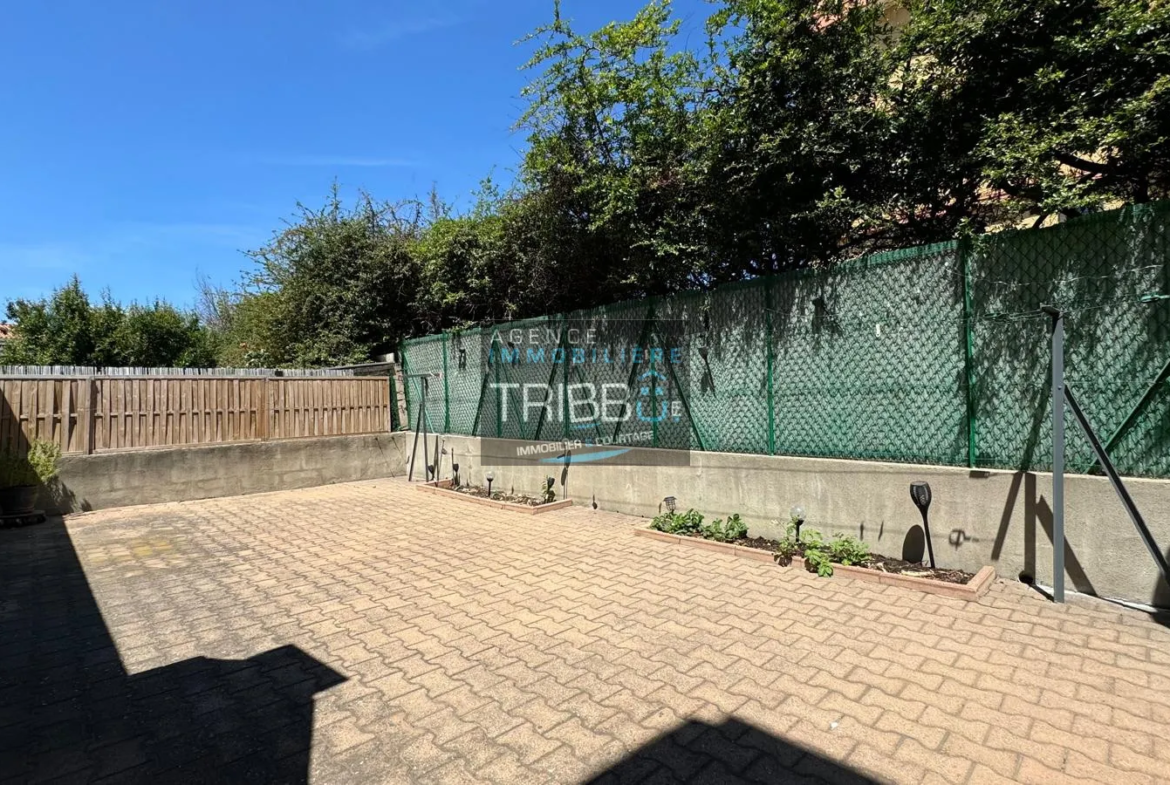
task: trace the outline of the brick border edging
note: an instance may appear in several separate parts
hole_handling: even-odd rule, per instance
[[[834,577],[840,575],[868,582],[914,589],[928,593],[971,601],[979,599],[987,592],[995,578],[995,569],[989,565],[983,566],[967,584],[956,584],[929,578],[909,576],[860,567],[834,564]],[[791,566],[807,569],[805,560],[800,557],[793,557]]]
[[[672,543],[684,544],[702,549],[724,553],[746,559],[770,563],[775,561],[776,554],[768,551],[709,540],[672,534],[646,528],[635,528],[633,534]]]
[[[834,577],[842,576],[868,582],[914,589],[922,592],[972,601],[979,599],[987,592],[995,578],[995,569],[989,565],[982,567],[967,584],[955,584],[928,578],[908,576],[859,567],[834,564]],[[638,528],[633,531],[635,535],[712,551],[763,562],[776,562],[776,553],[767,551],[692,537],[677,535],[646,528]],[[790,566],[806,569],[806,561],[800,557],[793,557]]]
[[[534,515],[561,509],[572,505],[572,499],[563,499],[555,502],[534,506],[525,505],[494,500],[458,492],[450,489],[451,483],[450,479],[437,482],[431,482],[414,485],[418,490],[485,506],[515,511],[523,514]]]

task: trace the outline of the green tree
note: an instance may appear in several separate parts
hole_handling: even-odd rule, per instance
[[[904,128],[919,127],[919,135],[909,135],[911,147],[926,147],[922,135],[931,137],[930,151],[970,183],[951,204],[957,212],[974,213],[972,205],[1001,193],[1006,196],[996,217],[1044,216],[1099,208],[1112,201],[1143,201],[1170,196],[1170,4],[1135,0],[907,0],[910,19],[894,52],[897,112],[905,119]]]
[[[883,97],[888,81],[887,49],[890,38],[882,4],[862,4],[816,0],[727,0],[708,21],[711,55],[705,102],[697,111],[703,132],[696,153],[704,176],[702,213],[715,276],[719,279],[753,276],[829,262],[842,257],[921,239],[905,222],[906,210],[898,201],[904,154],[893,141],[894,117]]]
[[[16,326],[16,338],[5,343],[0,349],[0,360],[5,364],[49,365],[54,364],[87,364],[95,355],[95,345],[93,309],[76,275],[68,283],[54,292],[50,299],[37,301],[21,299],[9,302],[6,310],[8,319]]]
[[[322,366],[365,361],[372,355],[393,350],[398,340],[408,335],[415,317],[412,308],[418,287],[417,263],[409,247],[420,231],[421,211],[418,205],[388,205],[363,196],[353,208],[344,207],[335,187],[325,207],[313,211],[301,205],[296,222],[276,234],[266,246],[249,253],[256,266],[240,292],[221,303],[229,313],[224,316],[226,331],[219,339],[224,347],[220,356],[243,354],[247,363],[265,366],[297,365]]]
[[[209,333],[194,314],[186,313],[163,301],[157,301],[149,306],[134,304],[125,309],[105,294],[100,305],[93,306],[78,280],[76,276],[46,300],[14,300],[7,305],[7,315],[16,325],[16,338],[0,346],[0,364],[106,366],[159,367],[207,367],[216,364]]]
[[[519,122],[529,141],[515,185],[502,193],[487,181],[473,210],[458,215],[437,198],[391,206],[364,195],[352,209],[343,206],[335,189],[321,210],[301,209],[289,226],[251,255],[256,266],[241,288],[210,293],[203,312],[221,362],[253,365],[334,364],[367,360],[406,337],[464,325],[554,313],[834,262],[877,250],[910,246],[1127,201],[1166,197],[1170,186],[1170,5],[1139,0],[917,0],[859,3],[854,0],[718,0],[704,41],[682,40],[668,0],[653,0],[631,19],[585,33],[575,30],[554,1],[552,21],[534,31],[526,109]]]
[[[519,124],[529,132],[529,147],[520,176],[524,193],[514,217],[533,232],[520,243],[554,269],[565,293],[572,293],[575,307],[629,297],[668,292],[702,283],[704,249],[694,241],[696,194],[693,189],[694,107],[701,86],[699,62],[692,52],[670,47],[679,29],[666,0],[653,0],[629,22],[609,24],[590,34],[578,34],[560,14],[560,2],[554,4],[554,21],[528,36],[539,45],[526,67],[538,72],[523,93],[530,103]]]

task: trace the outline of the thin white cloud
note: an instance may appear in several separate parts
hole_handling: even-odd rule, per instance
[[[455,26],[469,21],[470,16],[448,14],[440,16],[431,16],[415,18],[404,18],[359,28],[352,28],[341,33],[338,38],[340,45],[344,48],[356,51],[370,51],[397,40],[415,35],[420,35],[437,30]]]
[[[419,162],[412,159],[391,157],[332,156],[328,155],[321,156],[303,155],[301,156],[271,157],[262,159],[264,163],[277,166],[308,167],[361,168],[389,168],[393,167],[406,168],[418,166]]]
[[[266,235],[266,230],[257,226],[223,223],[168,223],[128,222],[110,226],[98,234],[69,241],[48,240],[43,242],[11,243],[0,242],[0,270],[27,271],[31,270],[81,272],[114,262],[147,249],[164,253],[177,245],[239,249],[248,247]]]
[[[85,250],[72,244],[53,241],[38,243],[17,244],[9,243],[0,243],[0,268],[16,272],[24,270],[65,270],[72,271],[83,269],[91,257]]]

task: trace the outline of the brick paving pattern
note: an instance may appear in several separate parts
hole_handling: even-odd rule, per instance
[[[254,781],[259,782],[656,782],[1143,783],[1170,781],[1170,630],[1143,614],[1100,603],[1055,606],[1021,585],[1000,581],[979,604],[836,579],[635,537],[630,530],[645,521],[578,508],[533,517],[467,505],[388,480],[272,494],[106,511],[0,534],[0,727],[0,782]]]

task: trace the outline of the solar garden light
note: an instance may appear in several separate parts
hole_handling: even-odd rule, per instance
[[[485,478],[488,486],[487,490],[489,499],[491,496],[491,491],[492,483],[494,479],[494,473],[490,472],[485,474]]]
[[[452,463],[453,478],[453,484],[455,487],[459,487],[459,463]]]
[[[918,508],[922,516],[924,531],[931,569],[936,568],[928,523],[928,511],[932,498],[930,486],[927,482],[913,482],[910,486],[910,494],[914,503]]]
[[[799,503],[790,507],[790,516],[795,528],[796,541],[800,542],[800,531],[801,527],[805,521],[805,510]]]
[[[672,496],[668,496],[663,499],[663,501],[669,513],[674,513],[677,505],[676,498]]]

